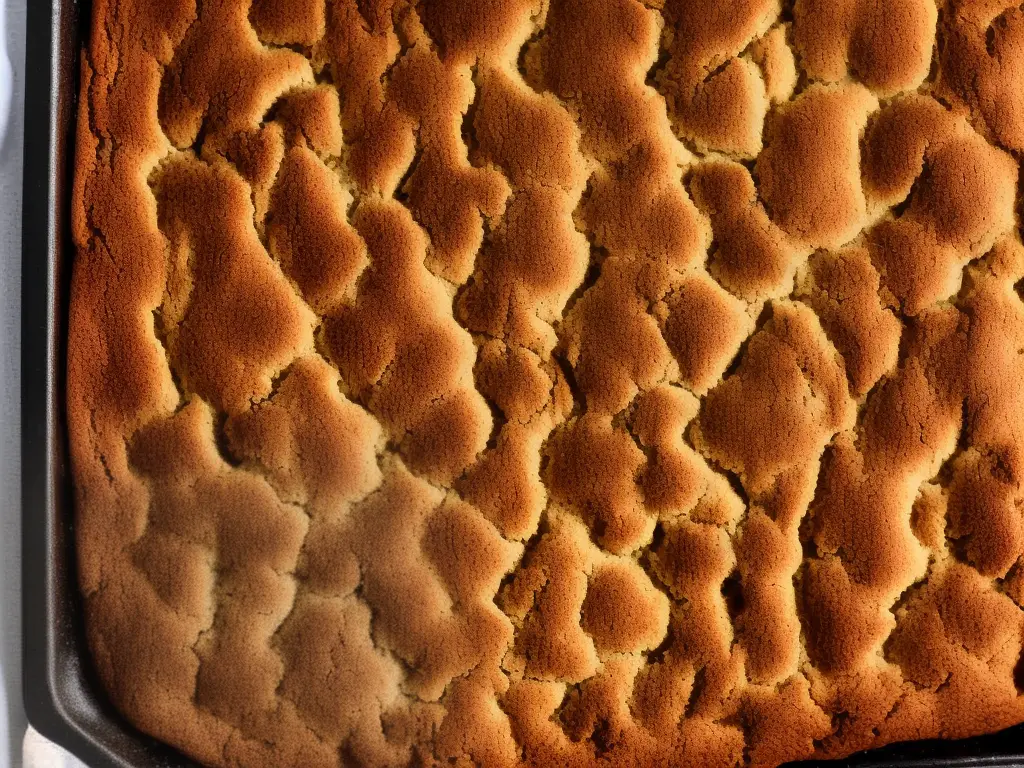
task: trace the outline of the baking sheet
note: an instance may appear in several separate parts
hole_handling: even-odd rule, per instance
[[[63,370],[68,272],[73,250],[67,221],[70,199],[70,172],[80,32],[88,28],[89,3],[72,0],[29,0],[27,25],[22,270],[22,473],[23,681],[25,710],[32,726],[91,766],[160,767],[195,765],[171,749],[129,727],[103,699],[88,666],[74,564],[70,493],[63,412]]]
[[[70,481],[67,469],[63,382],[67,287],[73,249],[67,222],[70,200],[70,173],[79,51],[89,19],[89,3],[78,0],[29,0],[26,70],[22,300],[23,611],[25,708],[30,722],[40,732],[92,766],[155,768],[196,765],[174,750],[134,730],[106,703],[90,670],[82,628],[81,603],[75,579]],[[994,735],[959,741],[916,742],[864,753],[828,766],[1024,766],[1024,725]]]

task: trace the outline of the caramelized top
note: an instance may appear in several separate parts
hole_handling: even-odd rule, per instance
[[[1024,149],[1024,12],[1000,0],[742,0],[94,0],[91,41],[84,53],[73,216],[76,244],[68,355],[68,413],[77,505],[78,562],[93,661],[111,699],[133,724],[211,766],[731,766],[839,756],[897,740],[987,733],[1023,720],[1024,542],[1024,262],[1015,153]]]

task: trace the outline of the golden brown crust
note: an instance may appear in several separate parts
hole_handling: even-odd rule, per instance
[[[1021,639],[1024,628],[1024,319],[1017,163],[1009,152],[1024,149],[1020,8],[992,0],[795,0],[480,0],[97,0],[83,70],[72,222],[76,245],[68,358],[68,405],[80,578],[94,663],[110,698],[133,724],[212,766],[769,766],[806,757],[833,757],[898,740],[975,735],[1024,721]]]

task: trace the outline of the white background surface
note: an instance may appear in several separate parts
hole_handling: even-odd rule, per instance
[[[20,404],[21,212],[26,2],[47,2],[47,0],[0,0],[0,424],[4,425],[0,437],[0,684],[0,768],[68,768],[82,765],[34,733],[25,738],[26,723],[22,702],[21,676],[20,523]]]

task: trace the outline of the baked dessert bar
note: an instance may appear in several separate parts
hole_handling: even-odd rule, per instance
[[[790,759],[833,757],[895,741],[987,733],[1023,721],[1024,315],[1017,159],[1024,146],[1024,11],[1007,0],[237,0],[94,0],[91,37],[83,54],[73,218],[77,250],[71,295],[67,401],[75,487],[78,560],[93,660],[109,697],[132,724],[211,766],[774,766]]]

